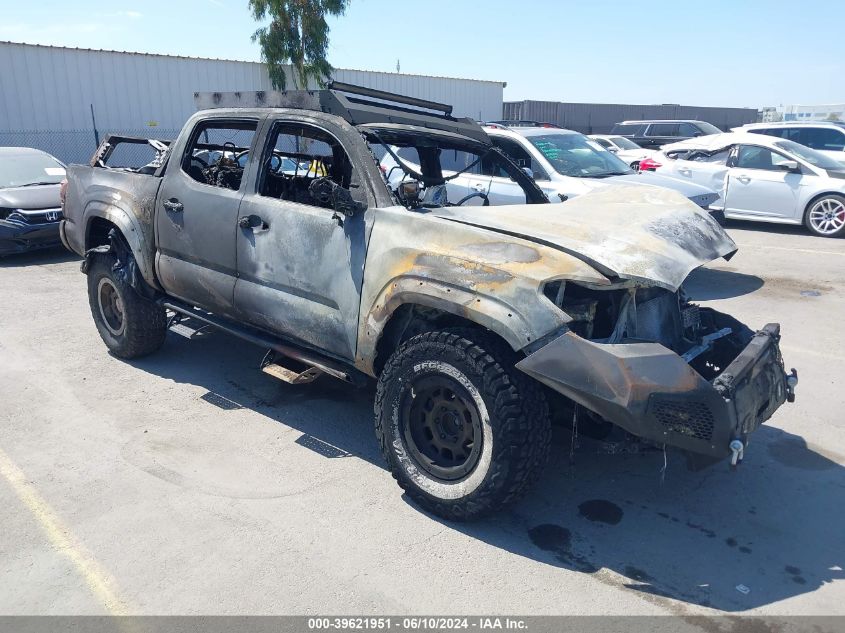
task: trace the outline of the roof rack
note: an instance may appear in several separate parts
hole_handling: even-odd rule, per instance
[[[554,123],[541,121],[519,119],[521,120],[498,120],[488,121],[483,124],[489,127],[498,127],[506,129],[515,127],[518,128],[522,127],[541,128],[551,128],[562,129],[562,127]]]
[[[470,118],[457,118],[452,116],[453,107],[450,105],[337,81],[330,81],[326,89],[316,90],[266,91],[244,92],[194,92],[194,98],[197,109],[230,108],[289,108],[319,111],[341,117],[352,125],[387,123],[424,127],[457,133],[488,144],[490,139],[479,124]]]

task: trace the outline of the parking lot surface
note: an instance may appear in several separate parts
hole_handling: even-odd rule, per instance
[[[0,614],[337,614],[470,613],[569,614],[845,614],[845,390],[840,377],[845,373],[845,241],[813,238],[799,229],[732,223],[728,229],[741,248],[734,260],[716,262],[692,275],[686,288],[695,299],[720,308],[756,328],[772,320],[781,322],[786,366],[799,369],[798,397],[753,436],[743,465],[734,473],[725,464],[690,473],[679,455],[660,451],[613,454],[614,447],[556,429],[552,459],[538,488],[509,511],[480,522],[453,525],[423,513],[403,496],[383,465],[372,430],[372,389],[356,390],[324,376],[311,385],[289,386],[258,371],[263,350],[217,332],[190,341],[171,333],[161,352],[128,363],[108,355],[93,325],[78,259],[59,250],[0,260]]]

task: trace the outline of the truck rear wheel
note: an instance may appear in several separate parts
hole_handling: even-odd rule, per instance
[[[158,350],[164,342],[167,330],[166,315],[164,308],[138,294],[114,268],[116,258],[110,254],[95,254],[87,273],[89,303],[94,321],[101,337],[111,352],[120,358],[129,359],[140,357]]]
[[[418,335],[401,345],[386,364],[378,383],[375,405],[375,430],[390,471],[401,487],[422,507],[444,518],[455,520],[473,519],[494,511],[518,499],[539,478],[548,456],[551,434],[547,403],[539,385],[515,369],[516,354],[498,340],[470,330],[430,332]]]

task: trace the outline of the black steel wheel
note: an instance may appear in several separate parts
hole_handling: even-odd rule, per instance
[[[474,519],[497,510],[521,497],[539,477],[548,455],[551,434],[547,403],[541,386],[514,367],[518,357],[503,341],[481,331],[462,330],[429,332],[413,337],[401,345],[387,362],[379,378],[375,406],[375,430],[389,468],[401,487],[422,507],[444,518],[458,520]]]
[[[165,310],[154,302],[141,296],[127,282],[123,270],[113,253],[96,254],[87,271],[89,303],[93,319],[100,335],[108,348],[115,356],[128,359],[147,355],[159,349],[164,342],[167,330]]]
[[[423,469],[434,477],[449,481],[460,479],[468,474],[477,465],[483,439],[483,434],[479,412],[471,396],[462,385],[451,377],[436,373],[415,379],[404,392],[402,403],[403,434],[409,450]]]

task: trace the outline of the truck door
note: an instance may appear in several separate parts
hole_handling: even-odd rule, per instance
[[[242,202],[236,240],[238,280],[235,285],[235,306],[240,318],[262,329],[298,340],[351,360],[356,349],[360,296],[366,252],[365,212],[343,218],[309,194],[309,186],[316,178],[328,178],[350,190],[355,199],[366,201],[364,187],[339,138],[340,131],[329,125],[325,127],[281,119],[269,122],[260,160],[251,162],[258,174]],[[309,165],[308,169],[290,169],[290,164]]]
[[[156,203],[157,272],[160,282],[168,294],[213,312],[228,314],[232,311],[236,269],[236,253],[235,236],[239,206],[243,197],[243,170],[237,167],[236,156],[251,148],[258,124],[258,119],[230,119],[213,118],[198,121],[186,142],[177,144],[173,151],[179,153],[171,157]]]

